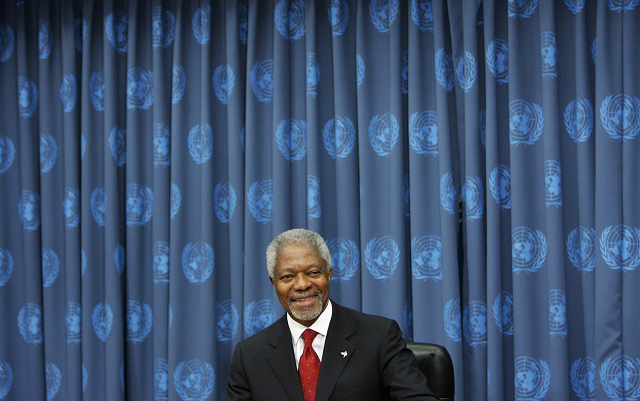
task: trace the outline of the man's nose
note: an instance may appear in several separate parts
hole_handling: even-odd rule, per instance
[[[295,278],[294,289],[297,290],[304,290],[310,287],[311,286],[311,282],[308,277],[304,274],[297,274]]]

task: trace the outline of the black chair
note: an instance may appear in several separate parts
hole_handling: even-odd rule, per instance
[[[428,343],[407,342],[407,347],[413,351],[416,357],[416,361],[419,368],[425,374],[430,389],[439,397],[441,401],[454,401],[455,389],[454,371],[451,357],[446,348],[440,345]]]

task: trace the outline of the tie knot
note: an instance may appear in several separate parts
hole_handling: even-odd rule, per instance
[[[311,347],[314,339],[317,335],[319,333],[315,331],[310,329],[306,329],[302,334],[301,336],[303,339],[305,343],[305,347]]]

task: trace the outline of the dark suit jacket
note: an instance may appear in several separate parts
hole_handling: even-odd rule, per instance
[[[316,401],[338,400],[364,401],[387,400],[438,400],[428,388],[425,376],[418,370],[413,353],[407,348],[398,325],[394,320],[366,314],[334,304],[332,317],[325,342],[316,396]],[[291,335],[285,315],[269,327],[238,344],[234,353],[227,385],[227,400],[279,401],[283,400],[302,401],[303,395],[295,363]]]

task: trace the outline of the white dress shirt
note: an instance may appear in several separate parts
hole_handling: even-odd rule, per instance
[[[287,319],[291,335],[296,365],[296,368],[298,368],[300,358],[304,349],[304,341],[301,337],[302,333],[307,329],[311,329],[317,332],[318,334],[314,339],[312,345],[313,348],[316,352],[320,361],[322,361],[323,352],[325,341],[332,315],[332,303],[329,301],[326,308],[312,325],[308,327],[301,324],[292,319],[288,313],[287,315]]]

